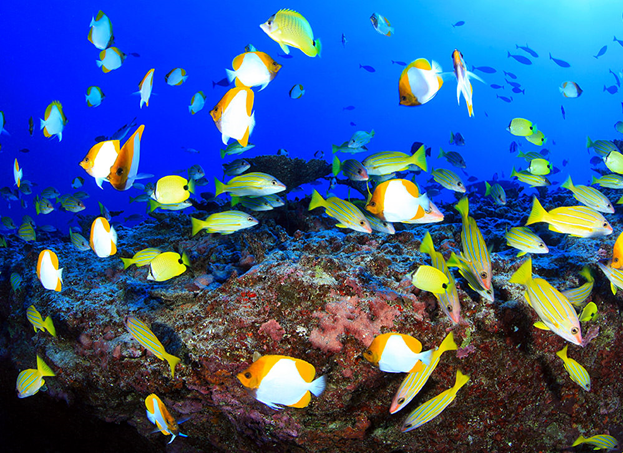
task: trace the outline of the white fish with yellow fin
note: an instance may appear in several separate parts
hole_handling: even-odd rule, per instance
[[[91,148],[85,157],[80,163],[80,165],[90,176],[94,177],[98,187],[103,188],[102,183],[110,174],[110,170],[117,158],[120,151],[120,144],[119,140],[109,140],[98,143]]]
[[[384,372],[396,373],[400,373],[404,372],[409,373],[420,371],[431,363],[433,350],[422,352],[422,345],[420,341],[409,335],[393,332],[377,335],[364,353],[364,358]]]
[[[179,86],[187,80],[188,76],[186,72],[183,68],[175,68],[165,75],[165,81],[168,85],[173,86]]]
[[[150,69],[139,84],[139,91],[134,94],[140,94],[140,109],[144,105],[149,106],[149,101],[151,96],[153,84],[153,78],[155,69]]]
[[[424,58],[420,58],[410,63],[402,72],[399,81],[399,104],[407,106],[417,106],[425,104],[432,100],[436,95],[443,85],[442,70],[438,63],[434,61],[430,62]]]
[[[44,119],[40,119],[40,127],[43,131],[45,137],[51,137],[56,135],[59,140],[59,142],[62,141],[62,135],[64,128],[68,121],[64,114],[62,104],[58,101],[54,101],[47,106],[44,116]]]
[[[99,53],[100,60],[96,60],[97,66],[101,68],[104,73],[107,73],[113,70],[120,68],[124,61],[126,57],[126,55],[116,47],[109,47]]]
[[[36,269],[38,278],[45,289],[52,290],[60,292],[62,287],[62,273],[63,269],[59,267],[58,256],[52,251],[48,249],[41,251],[39,255]]]
[[[87,105],[90,107],[96,107],[100,105],[105,96],[101,89],[95,85],[88,87],[86,95],[85,94]]]
[[[111,21],[105,13],[100,10],[96,16],[97,17],[92,18],[88,35],[88,39],[97,49],[103,50],[111,46],[114,40],[113,30]]]
[[[14,160],[13,173],[15,184],[18,188],[20,188],[21,182],[21,180],[23,176],[23,171],[19,166],[17,158]]]
[[[267,54],[263,52],[256,51],[254,52],[246,52],[235,57],[232,63],[233,70],[226,69],[227,77],[230,82],[236,80],[236,86],[259,87],[261,91],[275,78],[282,66],[276,62]]]
[[[178,423],[168,410],[164,404],[158,396],[154,394],[150,394],[145,400],[146,412],[147,418],[165,435],[171,435],[172,437],[168,443],[170,444],[174,440],[176,436],[187,437],[187,436],[179,431]]]
[[[142,179],[153,175],[138,174],[138,168],[140,160],[141,139],[145,126],[141,124],[128,140],[124,144],[120,150],[113,164],[110,168],[109,174],[106,179],[116,190],[121,191],[129,190],[137,179]]]
[[[111,226],[105,217],[97,217],[92,224],[89,244],[98,257],[105,258],[116,254],[117,250],[116,243],[117,245],[117,234],[113,226]]]
[[[255,125],[255,119],[253,110],[254,94],[250,88],[246,87],[238,87],[230,89],[210,112],[215,124],[222,135],[223,144],[227,145],[230,138],[236,139],[242,147],[246,147],[248,143],[249,137],[252,132]]]
[[[191,103],[188,108],[189,108],[189,112],[194,115],[200,111],[204,108],[205,102],[206,97],[203,91],[198,91],[200,92],[195,93],[191,99]]]
[[[452,54],[454,68],[454,72],[457,82],[457,101],[460,105],[460,97],[462,93],[468,108],[468,113],[470,117],[473,116],[473,103],[472,99],[473,89],[470,80],[472,78],[480,81],[484,83],[482,79],[473,73],[467,70],[466,65],[461,52],[455,49]]]

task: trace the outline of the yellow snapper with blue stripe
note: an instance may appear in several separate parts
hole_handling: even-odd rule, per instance
[[[258,224],[258,220],[245,212],[233,210],[212,214],[205,220],[200,220],[191,216],[192,226],[192,236],[194,236],[202,230],[206,229],[210,233],[219,233],[225,235],[231,234],[243,229],[250,228]]]
[[[367,213],[367,211],[362,210],[362,212],[370,224],[372,230],[377,232],[391,234],[395,234],[395,229],[392,223],[388,222],[377,217],[373,215]]]
[[[490,254],[483,237],[474,219],[469,216],[469,202],[467,197],[463,197],[454,208],[461,214],[462,224],[461,239],[463,251],[462,258],[467,261],[471,262],[471,267],[476,271],[474,274],[482,288],[488,291],[491,287],[491,281],[492,275]]]
[[[147,279],[160,282],[165,281],[180,275],[185,272],[190,263],[188,257],[185,252],[181,256],[177,253],[173,252],[164,252],[154,258],[150,263],[150,270]]]
[[[495,204],[501,206],[506,205],[506,194],[504,188],[500,184],[496,183],[492,185],[485,181],[485,196],[491,196]]]
[[[390,413],[392,414],[404,408],[419,392],[424,386],[439,363],[441,357],[444,352],[458,349],[451,331],[444,339],[440,345],[432,350],[431,362],[421,370],[407,375],[401,384],[392,401],[390,408]]]
[[[427,172],[427,164],[424,144],[412,155],[410,157],[408,154],[396,151],[386,151],[373,154],[367,157],[362,163],[366,169],[369,176],[378,176],[387,175],[395,172],[404,171],[408,169],[410,165],[414,165]]]
[[[178,357],[168,354],[162,344],[145,323],[134,317],[128,316],[125,319],[125,323],[126,327],[133,337],[144,347],[161,360],[166,360],[169,364],[171,371],[172,378],[174,377],[175,367],[180,361]]]
[[[147,418],[165,435],[171,435],[172,437],[168,443],[170,444],[174,440],[176,436],[187,437],[186,435],[179,432],[179,427],[177,422],[173,416],[169,412],[164,404],[158,396],[154,394],[150,394],[145,400],[146,412]]]
[[[462,169],[466,168],[466,164],[464,158],[460,153],[453,151],[445,151],[440,147],[438,158],[444,158],[452,165],[457,168],[462,168]]]
[[[443,311],[453,323],[459,323],[461,319],[460,314],[461,308],[454,278],[452,274],[449,270],[443,255],[435,250],[431,235],[427,232],[422,241],[419,249],[420,253],[424,253],[429,255],[431,259],[433,267],[444,273],[448,279],[447,287],[443,293],[433,293]]]
[[[334,156],[332,167],[333,176],[337,176],[340,171],[349,179],[353,181],[367,181],[369,178],[367,171],[363,164],[358,161],[354,159],[347,159],[342,162],[337,156]]]
[[[27,369],[22,371],[18,376],[16,385],[16,389],[18,393],[18,398],[23,398],[31,396],[37,393],[42,388],[45,383],[44,377],[51,377],[56,375],[47,364],[37,354],[37,369]]]
[[[556,232],[570,235],[576,237],[590,238],[603,236],[611,234],[613,230],[610,225],[602,215],[591,208],[584,206],[558,207],[547,212],[540,203],[537,197],[534,197],[533,204],[526,226],[536,223],[544,222],[549,224],[549,230]]]
[[[368,144],[375,135],[375,131],[371,129],[371,132],[359,131],[355,132],[352,136],[348,143],[348,147],[357,149],[362,147]]]
[[[238,196],[260,196],[273,194],[281,192],[285,190],[286,186],[274,177],[268,174],[260,172],[251,172],[234,177],[229,182],[225,184],[215,178],[215,197],[226,192]]]
[[[432,349],[421,353],[422,347],[421,342],[412,336],[393,332],[377,335],[364,353],[364,358],[384,372],[395,373],[411,373],[420,371],[431,363],[432,353]]]
[[[585,368],[576,361],[572,359],[567,356],[567,351],[568,347],[567,344],[564,348],[556,353],[557,356],[562,359],[564,366],[565,370],[569,373],[571,380],[575,382],[582,387],[585,391],[590,391],[591,383],[590,375],[588,373]]]
[[[191,200],[186,200],[180,203],[172,203],[170,204],[160,203],[157,201],[149,198],[148,203],[148,212],[152,212],[157,209],[172,211],[182,210],[192,206]]]
[[[13,272],[10,277],[10,281],[11,285],[13,291],[16,292],[20,289],[22,281],[22,278],[19,273]]]
[[[27,308],[27,318],[33,326],[35,333],[39,330],[43,331],[47,330],[53,337],[56,337],[56,333],[52,318],[48,315],[44,321],[41,315],[35,307],[32,305]]]
[[[594,450],[604,449],[611,450],[618,450],[619,448],[618,441],[612,436],[605,434],[599,434],[601,435],[596,435],[589,438],[585,438],[581,434],[572,445],[574,447],[585,443],[590,445],[595,446]]]
[[[431,173],[435,181],[444,187],[455,192],[464,193],[466,189],[464,184],[460,177],[454,172],[450,170],[446,169],[431,169]]]
[[[551,185],[551,182],[544,176],[531,174],[530,172],[524,171],[516,171],[513,166],[510,177],[516,177],[520,181],[527,184],[531,187],[543,187]]]
[[[309,57],[321,56],[321,43],[319,39],[314,39],[313,31],[307,19],[297,12],[289,9],[281,9],[270,17],[266,22],[259,26],[268,36],[279,44],[283,52],[287,55],[290,53],[288,45],[299,49]]]
[[[577,307],[582,305],[584,301],[588,298],[592,291],[594,284],[595,279],[589,267],[585,266],[580,272],[579,274],[583,276],[587,281],[587,282],[580,286],[576,288],[569,289],[561,292],[572,304]]]
[[[618,289],[623,289],[623,269],[616,269],[612,267],[608,260],[605,262],[599,262],[597,263],[599,267],[603,272],[610,282],[611,291],[615,295]]]
[[[18,230],[18,236],[22,239],[27,242],[36,241],[36,234],[33,225],[29,222],[23,222],[20,226]]]
[[[544,254],[549,252],[549,249],[542,239],[537,235],[528,227],[514,227],[504,233],[507,241],[507,245],[521,251],[516,255],[519,257],[529,253]]]
[[[401,427],[401,432],[408,432],[428,422],[438,416],[456,397],[458,390],[462,388],[469,380],[469,376],[464,375],[461,371],[457,371],[455,383],[453,387],[445,391],[428,401],[424,403],[417,408],[406,418]]]
[[[88,241],[81,233],[75,232],[70,227],[69,232],[70,240],[76,249],[80,251],[86,251],[91,249]]]
[[[162,253],[160,249],[154,248],[146,248],[134,254],[132,258],[121,258],[124,265],[124,270],[132,265],[136,265],[136,267],[140,267],[148,265],[159,255]]]
[[[259,212],[264,211],[269,211],[275,209],[272,205],[266,198],[262,196],[256,197],[240,197],[233,195],[231,198],[231,208],[239,204],[248,209]]]
[[[586,148],[588,149],[592,148],[599,156],[603,157],[607,156],[610,152],[614,151],[618,151],[618,147],[611,141],[607,140],[598,140],[594,142],[587,135],[587,141]]]
[[[518,158],[523,158],[526,162],[530,163],[532,161],[536,159],[542,159],[543,155],[537,152],[532,151],[530,152],[525,152],[519,151],[517,155]]]
[[[104,12],[100,10],[95,18],[92,18],[88,35],[88,39],[97,49],[103,50],[111,46],[114,41],[114,38],[112,24],[109,18]]]
[[[603,187],[615,189],[623,189],[623,176],[613,173],[605,175],[598,178],[593,176],[591,181],[591,185],[600,185]]]
[[[478,293],[485,299],[491,302],[495,301],[494,288],[485,289],[481,284],[480,279],[477,275],[477,271],[471,262],[464,259],[458,256],[452,251],[451,257],[447,261],[447,267],[454,267],[458,268],[461,275],[467,282],[470,288],[471,288]]]
[[[319,207],[324,207],[327,215],[334,218],[339,222],[336,226],[339,228],[349,228],[362,233],[372,233],[371,225],[362,212],[352,203],[336,197],[331,197],[326,200],[314,189],[309,207],[309,211]]]
[[[544,279],[532,277],[532,261],[529,257],[511,277],[509,282],[523,285],[525,289],[524,296],[529,305],[535,310],[541,321],[534,324],[538,329],[550,330],[570,342],[582,346],[582,337],[580,323],[575,310],[567,298]]]
[[[40,127],[43,131],[45,137],[51,137],[55,134],[59,140],[59,142],[62,141],[62,133],[64,128],[68,121],[64,114],[62,104],[58,101],[51,102],[45,110],[44,119],[40,119]]]
[[[581,203],[599,212],[610,213],[614,213],[614,208],[608,198],[598,190],[592,187],[583,185],[574,186],[571,177],[570,175],[562,185],[562,187],[570,190],[573,194],[575,199]]]

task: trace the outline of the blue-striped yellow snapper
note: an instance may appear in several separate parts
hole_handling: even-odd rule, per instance
[[[42,332],[46,330],[54,337],[56,337],[56,333],[52,318],[48,315],[45,320],[44,320],[34,305],[30,305],[27,310],[27,318],[34,328],[34,331],[41,330]]]
[[[125,326],[134,338],[144,347],[160,360],[166,360],[169,364],[172,378],[174,377],[175,367],[180,361],[178,357],[168,354],[162,344],[145,323],[135,317],[127,316],[125,319]]]
[[[319,207],[324,207],[327,215],[334,218],[340,222],[335,225],[339,228],[349,228],[364,233],[371,233],[372,231],[370,224],[362,212],[352,203],[336,197],[330,197],[326,200],[314,189],[309,207],[309,211]]]
[[[37,369],[27,369],[22,371],[18,376],[16,385],[16,389],[18,393],[18,398],[23,398],[31,396],[37,393],[45,384],[43,377],[51,377],[56,375],[49,366],[37,355]]]
[[[200,231],[205,229],[210,233],[219,233],[225,235],[231,234],[242,229],[250,228],[258,224],[258,220],[249,214],[241,211],[233,210],[212,214],[205,220],[200,220],[191,216],[192,228],[192,236],[194,236]]]
[[[558,207],[547,212],[540,203],[537,197],[534,197],[533,204],[526,226],[536,223],[543,222],[548,223],[551,231],[570,235],[574,237],[599,237],[611,234],[613,230],[611,226],[602,215],[591,208],[584,206]]]
[[[588,373],[585,368],[576,361],[572,359],[567,356],[567,350],[568,346],[566,344],[563,349],[557,352],[556,354],[563,362],[565,370],[569,373],[570,378],[579,385],[586,391],[590,391],[591,383],[590,375]]]
[[[290,51],[288,46],[294,47],[299,49],[309,57],[321,56],[321,43],[319,39],[314,39],[314,35],[311,27],[307,19],[297,12],[289,9],[281,9],[270,17],[266,22],[260,25],[260,28],[272,39],[278,43],[285,54],[289,55]]]
[[[315,378],[316,372],[314,366],[303,360],[281,355],[266,355],[258,357],[256,352],[253,364],[237,375],[242,385],[251,390],[253,397],[273,409],[279,409],[283,406],[302,408],[309,405],[312,393],[318,397],[323,393],[327,379],[323,376]]]

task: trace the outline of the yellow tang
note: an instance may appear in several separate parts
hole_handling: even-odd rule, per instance
[[[155,257],[150,263],[150,270],[148,280],[161,281],[165,281],[180,275],[185,272],[185,271],[190,264],[188,257],[184,252],[181,257],[178,253],[172,252],[165,252]]]
[[[412,275],[412,282],[418,289],[431,292],[437,294],[445,293],[448,287],[449,279],[442,271],[431,266],[423,265],[418,267],[417,271]]]
[[[260,25],[263,31],[270,37],[279,44],[285,54],[290,54],[288,46],[297,48],[310,57],[320,56],[321,52],[321,44],[319,39],[314,40],[313,32],[309,23],[301,14],[292,10],[282,9],[270,17],[265,23]]]
[[[507,129],[510,133],[516,136],[523,136],[527,137],[538,131],[537,126],[530,121],[526,119],[520,118],[516,118],[511,121]]]
[[[195,182],[192,178],[190,181],[178,175],[170,175],[162,178],[157,181],[155,190],[150,197],[162,204],[175,204],[180,203],[188,199],[191,193],[194,193],[195,187]]]

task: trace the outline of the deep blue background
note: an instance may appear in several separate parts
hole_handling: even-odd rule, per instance
[[[250,139],[257,146],[243,157],[270,154],[283,147],[294,157],[311,158],[318,149],[331,161],[331,145],[348,140],[354,131],[375,129],[376,135],[369,145],[370,152],[393,150],[408,152],[413,141],[423,141],[435,151],[428,165],[450,167],[445,161],[436,159],[439,146],[463,152],[469,174],[485,180],[497,172],[508,176],[512,165],[526,165],[507,151],[513,138],[505,129],[512,117],[530,118],[546,133],[553,163],[564,171],[550,179],[562,182],[569,171],[577,184],[586,183],[590,176],[585,138],[615,138],[614,122],[623,119],[621,92],[611,95],[602,89],[615,83],[608,70],[623,71],[623,49],[612,37],[623,39],[622,6],[620,2],[579,0],[506,2],[445,0],[441,2],[406,1],[384,2],[353,1],[327,2],[146,2],[75,1],[53,2],[1,2],[0,9],[2,48],[0,55],[0,110],[4,112],[10,137],[0,135],[0,186],[13,186],[12,164],[17,156],[25,178],[36,184],[33,195],[27,196],[28,209],[0,200],[0,215],[10,215],[18,226],[24,212],[34,216],[34,195],[50,185],[67,194],[75,176],[83,176],[89,197],[85,214],[96,214],[100,200],[111,210],[142,212],[143,206],[128,205],[128,197],[138,195],[138,191],[117,192],[107,183],[103,192],[78,165],[99,135],[110,135],[137,115],[137,124],[145,124],[140,170],[161,177],[199,162],[210,175],[220,175],[222,139],[208,112],[227,90],[211,84],[223,78],[232,61],[250,42],[284,65],[276,79],[255,97],[256,128]],[[458,47],[469,66],[493,66],[498,74],[479,74],[488,84],[473,83],[475,116],[469,119],[464,101],[457,105],[455,81],[447,81],[435,99],[423,107],[398,106],[398,79],[403,68],[390,60],[411,61],[419,57],[436,60],[446,72],[452,70],[451,52]],[[283,6],[302,12],[323,44],[322,58],[310,58],[291,47],[292,60],[280,58],[281,48],[258,27]],[[105,75],[95,64],[100,52],[87,39],[90,20],[101,8],[112,21],[116,46],[126,53],[138,52],[139,58],[129,56],[121,68]],[[46,140],[38,126],[48,103],[59,99],[69,120],[60,143],[56,137]],[[156,68],[150,106],[139,110],[138,84],[150,68]],[[489,88],[489,84],[505,84],[502,70],[513,72],[526,90],[524,95]],[[387,17],[395,28],[395,36],[385,37],[375,32],[368,17],[375,11]],[[51,223],[65,230],[73,215],[57,211],[35,219],[38,224]],[[180,87],[167,86],[163,76],[177,66],[186,69],[189,79]],[[576,81],[585,92],[579,99],[565,99],[558,91],[562,81]],[[88,108],[85,101],[86,88],[94,84],[107,95],[100,107]],[[201,89],[207,96],[205,109],[194,116],[187,111],[192,95]],[[450,131],[461,131],[468,145],[459,149],[448,144]],[[299,101],[288,98],[288,90],[299,82],[307,92]],[[507,57],[507,50],[533,59],[529,67]],[[571,63],[571,68],[561,68],[548,59],[548,52]],[[540,54],[536,60],[514,46],[527,44]],[[517,138],[524,152],[540,149],[521,138]],[[36,132],[31,139],[27,131],[29,117],[34,116]],[[598,59],[593,57],[603,45],[609,45],[606,54]],[[496,94],[514,97],[510,105],[496,98]],[[374,66],[375,74],[359,68],[359,64]],[[199,149],[200,154],[185,153],[187,147]],[[459,19],[466,22],[463,27],[451,27]],[[345,49],[340,42],[343,32],[348,40]],[[567,111],[567,120],[562,120],[560,105]],[[421,174],[417,182],[426,182],[430,176]],[[199,190],[215,190],[212,183]],[[31,149],[29,154],[18,153],[21,148]],[[562,159],[571,161],[564,169]],[[342,110],[351,104],[355,110]]]

